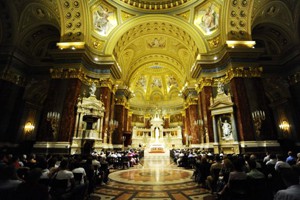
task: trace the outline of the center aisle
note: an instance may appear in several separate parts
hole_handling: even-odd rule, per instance
[[[107,185],[100,186],[91,197],[92,200],[96,199],[123,200],[180,200],[203,199],[204,197],[209,195],[207,190],[200,188],[191,178],[194,171],[190,169],[188,170],[183,168],[177,167],[170,157],[169,149],[164,152],[166,153],[151,153],[146,149],[144,153],[144,157],[138,165],[124,170],[116,170],[109,175],[110,180]]]

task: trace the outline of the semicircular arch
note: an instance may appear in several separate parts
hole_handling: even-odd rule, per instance
[[[197,49],[198,53],[207,53],[207,47],[205,44],[204,40],[198,32],[188,23],[184,21],[172,16],[158,15],[149,17],[148,14],[140,17],[135,18],[129,21],[125,24],[119,26],[111,35],[108,39],[106,43],[105,51],[104,51],[106,55],[112,55],[121,38],[125,41],[130,42],[134,38],[140,36],[140,34],[144,34],[144,28],[148,29],[147,25],[153,25],[150,23],[156,24],[160,24],[164,25],[160,31],[167,31],[163,33],[171,35],[172,33],[175,36],[180,33],[185,34],[186,37],[182,38],[186,41],[182,41],[195,46]]]

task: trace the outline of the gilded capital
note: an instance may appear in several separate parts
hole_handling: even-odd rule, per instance
[[[198,92],[202,91],[203,87],[208,86],[208,87],[213,85],[213,80],[212,78],[202,77],[201,77],[198,82],[196,88],[197,92]]]

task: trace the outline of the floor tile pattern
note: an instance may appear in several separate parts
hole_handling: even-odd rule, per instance
[[[204,199],[205,196],[209,196],[209,191],[199,187],[191,178],[193,170],[188,170],[177,167],[167,154],[154,153],[156,154],[145,154],[145,156],[137,166],[136,164],[133,168],[122,170],[118,170],[111,173],[109,177],[110,181],[106,185],[102,185],[96,189],[95,193],[91,195],[91,200],[166,200],[191,200]]]

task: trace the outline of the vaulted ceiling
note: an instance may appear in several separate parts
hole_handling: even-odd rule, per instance
[[[49,72],[49,68],[53,67],[50,50],[56,49],[56,42],[84,42],[84,50],[87,51],[96,70],[101,69],[101,63],[115,63],[120,74],[120,77],[111,77],[116,85],[128,87],[133,94],[129,106],[142,108],[155,107],[159,106],[172,109],[184,107],[184,101],[180,94],[185,87],[193,87],[200,77],[192,72],[202,69],[201,63],[212,64],[219,62],[225,54],[227,40],[255,40],[258,47],[264,48],[265,51],[258,62],[262,63],[267,70],[280,69],[280,65],[287,63],[283,57],[292,60],[291,65],[298,60],[299,51],[294,51],[289,57],[285,56],[290,50],[299,46],[299,11],[300,5],[298,0],[253,0],[160,0],[118,0],[114,1],[92,0],[19,0],[14,1],[6,0],[0,2],[1,15],[0,26],[0,44],[7,47],[17,57],[26,61],[28,69],[14,61],[15,70],[27,74]],[[206,71],[214,71],[212,68]],[[215,76],[221,75],[211,73]]]

